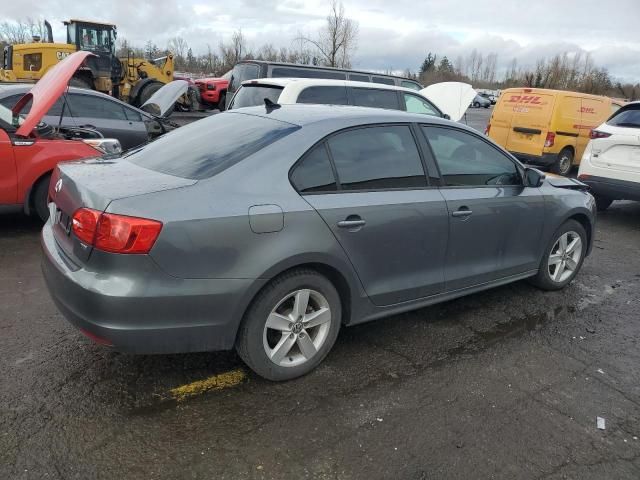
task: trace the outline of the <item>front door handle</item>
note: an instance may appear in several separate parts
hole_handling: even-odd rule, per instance
[[[455,217],[469,217],[473,212],[466,207],[461,207],[459,210],[452,212],[452,216]]]
[[[357,215],[350,215],[344,220],[338,222],[337,225],[340,228],[344,228],[351,229],[363,227],[367,222]]]

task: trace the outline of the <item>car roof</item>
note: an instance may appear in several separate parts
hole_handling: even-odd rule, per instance
[[[404,91],[412,93],[418,93],[418,91],[413,89],[403,87],[372,82],[364,82],[348,80],[328,79],[292,78],[261,78],[243,81],[241,85],[261,85],[282,87],[289,91],[298,93],[305,88],[312,86],[341,86],[365,88]]]
[[[426,123],[447,126],[451,126],[476,131],[459,123],[428,115],[409,113],[404,111],[366,107],[338,105],[310,104],[286,104],[275,108],[269,108],[262,106],[248,107],[231,110],[227,114],[243,114],[259,116],[300,126],[308,126],[314,124],[327,123],[339,128],[346,128],[352,126],[379,123]]]

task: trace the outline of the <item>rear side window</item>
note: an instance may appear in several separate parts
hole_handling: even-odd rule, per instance
[[[237,64],[232,71],[230,83],[228,89],[232,92],[239,88],[243,81],[260,78],[259,71],[259,66],[255,64]]]
[[[380,90],[369,88],[353,88],[352,93],[354,105],[375,108],[395,109],[397,110],[401,109],[398,100],[395,90]]]
[[[198,180],[211,177],[297,130],[299,126],[267,118],[233,112],[223,115],[216,115],[174,130],[142,148],[133,151],[125,157],[128,161],[148,169],[180,177]]]
[[[423,130],[435,155],[441,174],[447,186],[467,186],[471,187],[521,185],[520,175],[514,162],[495,148],[472,134],[455,129],[423,126]]]
[[[396,125],[361,128],[343,132],[329,138],[328,143],[334,162],[341,188],[348,190],[403,188],[420,188],[426,186],[426,178],[417,148],[409,127],[404,125]]]
[[[275,103],[277,103],[283,88],[278,86],[274,86],[254,85],[250,84],[248,85],[243,85],[238,91],[234,97],[231,106],[233,109],[253,106],[264,105],[266,98]]]
[[[336,183],[324,142],[322,142],[305,155],[301,162],[296,166],[291,175],[291,181],[295,188],[301,193],[327,192],[336,191],[337,189]]]
[[[608,125],[622,127],[636,128],[640,128],[640,104],[624,107],[623,107],[616,112],[607,122]]]
[[[277,67],[274,67],[271,74],[271,77],[278,78],[313,78],[336,79],[346,80],[346,73],[312,68]]]
[[[316,87],[309,87],[304,89],[298,96],[297,103],[327,104],[336,105],[348,105],[348,101],[346,87],[342,86],[318,86]]]
[[[369,76],[365,75],[357,74],[349,74],[349,80],[352,81],[370,82]]]
[[[394,79],[385,77],[374,77],[376,76],[372,77],[372,82],[377,83],[389,85],[395,85],[395,83]]]

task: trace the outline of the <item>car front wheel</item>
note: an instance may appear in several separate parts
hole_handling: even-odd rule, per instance
[[[581,267],[584,260],[587,248],[587,235],[583,226],[575,220],[568,220],[555,233],[541,260],[538,273],[532,280],[535,285],[544,290],[558,290],[563,288],[574,279]]]
[[[341,304],[339,295],[332,283],[325,277],[314,271],[305,269],[292,271],[274,279],[255,299],[244,318],[238,334],[236,345],[237,352],[247,365],[259,375],[269,380],[278,381],[288,380],[304,375],[314,369],[326,356],[335,342],[341,323]]]

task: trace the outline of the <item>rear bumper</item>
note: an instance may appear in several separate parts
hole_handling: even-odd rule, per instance
[[[120,351],[132,353],[180,353],[229,349],[233,347],[238,326],[250,294],[265,282],[248,279],[180,279],[168,275],[159,269],[152,260],[148,258],[148,267],[142,272],[107,275],[84,268],[75,268],[56,242],[48,222],[42,230],[41,243],[43,251],[42,270],[51,296],[61,313],[75,326],[107,342]]]
[[[596,176],[591,176],[587,177],[584,177],[580,180],[591,188],[591,190],[594,195],[608,198],[615,200],[631,200],[640,201],[640,183]]]
[[[510,153],[523,163],[536,166],[550,167],[556,162],[557,158],[557,154],[549,153],[545,153],[539,156],[537,155],[533,155],[516,152],[511,151]]]

